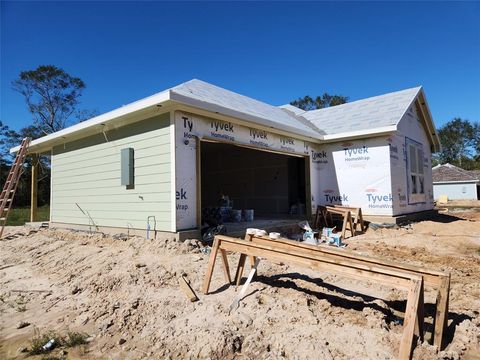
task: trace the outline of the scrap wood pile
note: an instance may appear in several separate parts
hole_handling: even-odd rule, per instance
[[[399,359],[407,359],[411,357],[416,338],[424,340],[424,287],[429,286],[435,289],[437,294],[433,339],[434,343],[441,349],[443,344],[443,335],[447,324],[450,281],[450,274],[419,267],[397,263],[360,255],[338,249],[318,247],[285,239],[272,239],[266,236],[258,236],[254,234],[247,234],[244,240],[223,236],[216,236],[213,246],[204,280],[203,289],[204,294],[208,294],[218,252],[221,256],[226,282],[231,283],[230,271],[226,251],[239,253],[240,257],[235,277],[235,285],[239,285],[244,269],[246,258],[249,257],[252,269],[246,283],[232,304],[230,310],[238,305],[240,298],[244,295],[246,288],[254,275],[260,258],[269,260],[298,265],[348,277],[358,280],[380,283],[407,292],[407,299],[404,322],[404,328],[398,356]]]

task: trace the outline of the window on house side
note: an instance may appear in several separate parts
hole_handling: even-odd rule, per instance
[[[421,144],[411,141],[412,142],[407,142],[408,146],[407,156],[407,160],[408,166],[407,166],[409,185],[409,202],[412,203],[421,202],[425,201],[425,193],[424,170],[424,161],[423,150]]]

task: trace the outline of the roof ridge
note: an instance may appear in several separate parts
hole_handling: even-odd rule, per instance
[[[377,95],[364,98],[342,104],[327,107],[319,109],[311,110],[305,112],[310,114],[315,113],[334,108],[338,108],[346,106],[349,106],[356,103],[377,98],[389,96],[400,93],[405,92],[412,90],[417,89],[417,94],[422,88],[421,84],[418,86],[414,87],[405,89]]]

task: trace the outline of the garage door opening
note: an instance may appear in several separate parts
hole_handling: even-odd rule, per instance
[[[228,220],[224,221],[230,235],[234,230],[248,227],[265,228],[269,225],[279,225],[284,223],[295,224],[297,219],[306,219],[307,199],[306,165],[305,158],[258,150],[222,143],[201,141],[201,204],[203,221],[207,212],[225,205],[221,197],[229,199],[234,210],[254,210],[254,223],[245,222],[237,223]]]

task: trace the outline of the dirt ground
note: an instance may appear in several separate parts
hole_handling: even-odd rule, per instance
[[[292,266],[260,262],[258,275],[252,283],[238,310],[229,315],[227,309],[237,293],[234,286],[227,286],[221,268],[215,269],[210,296],[201,295],[200,290],[208,259],[201,251],[200,243],[193,240],[179,243],[169,239],[148,240],[138,237],[124,239],[101,235],[50,229],[35,231],[25,227],[10,227],[6,232],[21,234],[0,243],[0,359],[42,358],[22,353],[35,335],[50,330],[63,334],[70,330],[87,333],[89,344],[63,350],[55,349],[49,355],[69,359],[342,359],[393,359],[398,352],[406,294],[392,288]],[[364,234],[347,240],[347,249],[388,259],[450,272],[452,276],[446,350],[440,352],[426,341],[417,345],[413,354],[413,359],[480,359],[480,211],[463,210],[440,215],[433,221],[423,221],[396,229],[369,230]],[[201,300],[191,303],[178,287],[178,276],[186,275]],[[435,293],[428,291],[426,295],[426,315],[431,323]],[[239,255],[231,254],[228,258],[232,268],[236,267]],[[22,321],[30,325],[17,329]]]

